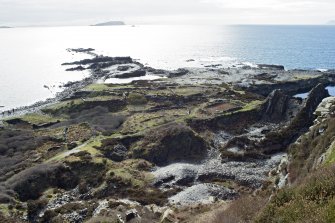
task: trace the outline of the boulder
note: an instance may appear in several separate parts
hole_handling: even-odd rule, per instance
[[[120,144],[116,145],[115,145],[111,151],[106,154],[106,158],[107,157],[114,161],[119,162],[120,162],[126,159],[127,155],[127,148],[124,146]]]
[[[181,124],[174,123],[167,126],[160,127],[149,132],[144,138],[144,139],[137,144],[133,151],[134,158],[142,158],[154,163],[157,165],[165,165],[171,163],[180,161],[184,161],[189,162],[202,160],[205,156],[209,147],[205,140],[195,133],[193,130],[186,126]]]
[[[175,77],[179,77],[185,75],[189,73],[189,70],[182,68],[180,68],[174,71],[171,71],[168,76],[168,77],[172,78]]]

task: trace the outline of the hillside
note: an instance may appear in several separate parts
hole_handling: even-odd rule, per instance
[[[324,88],[334,83],[335,73],[297,70],[287,71],[282,66],[260,65],[256,68],[247,66],[231,68],[183,68],[172,71],[147,67],[129,57],[94,56],[94,49],[70,49],[74,53],[87,53],[89,59],[62,64],[67,71],[86,70],[92,74],[81,81],[67,83],[64,91],[51,103],[29,110],[17,110],[17,116],[5,112],[0,134],[0,222],[9,222],[206,222],[305,222],[311,219],[315,222],[332,222],[334,215],[334,127],[335,101]],[[145,77],[154,75],[157,80],[138,80],[123,84],[107,83],[112,78],[124,79]],[[307,99],[293,97],[298,93],[309,92]]]

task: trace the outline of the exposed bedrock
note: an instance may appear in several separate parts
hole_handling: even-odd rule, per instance
[[[133,62],[132,58],[128,57],[110,57],[102,56],[98,56],[92,59],[86,59],[78,61],[68,63],[64,63],[61,65],[90,65],[95,64],[91,67],[89,68],[98,67],[99,67],[97,64],[104,63],[108,63],[104,65],[110,64],[109,65],[109,66],[119,64],[124,64],[133,63]]]
[[[315,118],[314,112],[323,99],[329,96],[327,91],[322,84],[318,84],[310,93],[309,97],[302,105],[296,106],[291,106],[296,102],[292,99],[291,99],[280,90],[276,90],[269,95],[266,101],[258,112],[260,116],[250,117],[250,119],[254,117],[255,122],[265,122],[264,125],[270,127],[267,129],[260,128],[259,133],[260,138],[256,138],[249,134],[250,130],[245,129],[246,133],[240,133],[228,140],[228,142],[221,146],[221,155],[231,160],[241,161],[251,159],[258,159],[267,158],[267,155],[283,151],[312,125]],[[288,112],[293,116],[292,118],[288,117]],[[233,127],[232,122],[229,126]],[[268,123],[273,123],[272,125]]]
[[[143,69],[137,69],[139,70],[135,70],[133,71],[120,74],[113,76],[116,78],[122,78],[120,79],[125,78],[123,79],[128,78],[139,77],[144,76],[146,75],[146,71]]]
[[[266,84],[261,84],[251,85],[245,88],[246,90],[260,95],[267,96],[273,91],[277,89],[280,90],[284,91],[285,93],[289,95],[293,95],[301,92],[305,92],[309,91],[315,87],[316,85],[321,84],[328,85],[334,83],[334,75],[332,74],[324,74],[324,75],[313,78],[303,79],[294,80],[275,83],[271,84],[265,83]]]
[[[298,137],[304,132],[308,130],[308,128],[312,125],[315,118],[314,112],[323,99],[329,96],[329,94],[322,84],[318,84],[315,88],[312,89],[308,98],[305,102],[302,108],[287,126],[278,131],[267,134],[265,139],[259,143],[257,147],[262,149],[266,153],[271,153],[286,149],[289,144],[290,144]]]
[[[144,138],[144,139],[137,143],[133,151],[133,158],[142,158],[154,163],[159,166],[164,165],[175,162],[182,161],[199,161],[203,159],[206,155],[209,146],[205,140],[188,127],[181,124],[174,123],[169,125],[157,128],[149,132]]]
[[[289,96],[285,95],[282,90],[276,90],[271,93],[270,94],[266,100],[266,101],[262,107],[263,120],[267,121],[276,122],[280,122],[285,118],[285,114],[288,108]]]

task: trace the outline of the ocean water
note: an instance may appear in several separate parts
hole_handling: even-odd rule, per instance
[[[57,92],[61,90],[60,85],[69,81],[82,79],[88,73],[82,72],[66,72],[61,63],[81,59],[87,57],[86,55],[67,53],[66,48],[95,48],[97,53],[112,56],[130,56],[145,64],[158,68],[169,69],[175,69],[181,67],[200,67],[212,64],[222,64],[226,67],[241,63],[253,64],[260,63],[285,65],[286,69],[300,68],[305,69],[335,69],[335,26],[152,26],[146,25],[133,27],[129,26],[97,27],[54,27],[30,28],[0,29],[0,111],[26,105],[51,97]],[[49,90],[43,86],[50,86]],[[195,61],[185,62],[191,59]]]

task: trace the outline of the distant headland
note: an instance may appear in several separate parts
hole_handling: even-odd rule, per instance
[[[0,26],[0,28],[11,28],[13,27],[5,26]]]
[[[327,22],[327,25],[335,25],[335,20],[330,20],[332,21]]]
[[[110,21],[109,22],[99,23],[91,26],[114,26],[127,25],[122,21]]]

